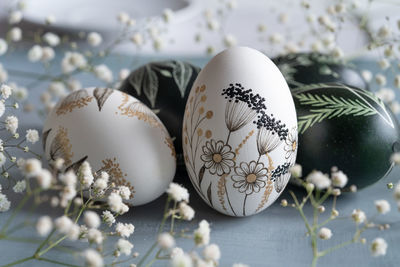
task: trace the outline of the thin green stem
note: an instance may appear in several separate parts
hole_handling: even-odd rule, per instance
[[[17,265],[33,259],[35,258],[32,256],[28,257],[27,257],[13,262],[8,264],[3,265],[0,267],[8,267]]]

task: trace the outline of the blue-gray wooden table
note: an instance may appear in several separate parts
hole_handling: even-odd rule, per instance
[[[305,193],[299,189],[290,185],[279,199],[269,208],[257,215],[245,218],[234,218],[222,215],[208,207],[199,197],[188,182],[185,182],[191,193],[190,204],[196,209],[196,217],[192,222],[179,224],[178,228],[195,228],[201,219],[209,220],[212,229],[211,242],[218,244],[221,248],[222,258],[219,266],[229,266],[237,262],[245,263],[253,267],[262,266],[310,266],[312,258],[310,239],[306,235],[306,229],[297,211],[291,208],[282,208],[279,203],[282,198],[291,199],[288,191],[293,190],[298,194]],[[341,216],[349,216],[354,208],[359,208],[365,211],[369,216],[375,214],[374,200],[381,199],[388,199],[392,206],[392,210],[389,214],[378,217],[377,223],[390,223],[391,229],[383,231],[376,229],[369,230],[363,235],[369,243],[376,237],[383,237],[389,245],[386,257],[375,258],[370,255],[369,245],[356,244],[337,251],[320,259],[319,266],[383,266],[400,266],[400,214],[392,198],[392,194],[386,187],[387,182],[397,182],[400,171],[396,167],[389,176],[370,187],[360,191],[356,194],[345,194],[340,197],[337,206]],[[144,253],[151,245],[155,239],[156,230],[161,220],[165,195],[150,204],[134,208],[127,214],[121,216],[121,220],[135,224],[135,232],[131,239],[135,246],[135,252]],[[0,240],[0,265],[25,257],[32,255],[37,245],[10,241]],[[354,223],[348,219],[338,219],[327,226],[333,230],[333,236],[331,240],[319,242],[321,250],[351,239],[355,229]],[[113,69],[115,77],[121,68],[132,68],[148,61],[160,59],[160,57],[152,56],[114,55],[105,61]],[[41,71],[37,64],[27,63],[26,56],[26,51],[17,51],[9,55],[0,57],[0,63],[8,69],[35,72]],[[36,112],[26,113],[21,112],[19,116],[20,120],[20,134],[24,133],[25,129],[34,128],[41,129],[43,120]],[[48,257],[57,260],[71,263],[82,264],[83,260],[78,257],[72,258],[63,252],[55,250],[49,253]],[[39,106],[39,96],[46,88],[48,84],[44,83],[29,89],[29,101]],[[103,84],[88,74],[78,75],[84,86],[102,86]],[[207,62],[208,58],[192,58],[177,56],[167,57],[183,59],[202,67]],[[15,234],[15,236],[37,238],[34,228],[28,228]],[[377,71],[377,64],[364,60],[356,60],[357,64],[364,68]],[[10,71],[11,80],[15,80],[21,85],[28,85],[32,80],[21,77]],[[53,211],[46,207],[42,207],[34,213],[34,217],[49,213],[57,217],[57,211]],[[52,264],[44,262],[28,262],[20,266],[52,266]],[[194,246],[189,240],[179,240],[178,245],[190,249]],[[0,214],[0,224],[4,223],[10,212]],[[16,221],[21,220],[28,211],[24,209]],[[154,266],[167,266],[166,261],[157,262]],[[34,149],[41,152],[41,144],[35,144]],[[311,217],[311,207],[306,207],[307,216]],[[52,71],[56,74],[59,69],[55,66]],[[11,191],[5,193],[12,196]],[[332,203],[328,200],[327,207]]]

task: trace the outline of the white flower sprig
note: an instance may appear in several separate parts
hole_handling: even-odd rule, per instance
[[[349,217],[353,220],[356,225],[356,230],[351,239],[324,250],[319,250],[318,245],[318,238],[322,240],[329,240],[333,235],[333,231],[325,225],[338,218],[339,212],[336,208],[337,199],[341,194],[341,190],[348,184],[348,177],[334,166],[330,176],[319,171],[312,171],[305,179],[301,179],[302,169],[300,165],[296,164],[291,168],[292,179],[295,179],[295,182],[306,189],[307,195],[300,201],[293,191],[290,192],[294,202],[290,203],[285,199],[281,200],[282,207],[292,207],[298,211],[305,224],[307,230],[307,234],[311,239],[311,245],[313,258],[311,266],[316,266],[319,259],[328,254],[353,243],[360,243],[364,244],[367,241],[361,237],[362,233],[369,228],[376,227],[383,230],[389,227],[386,225],[377,225],[372,222],[372,218],[368,219],[364,211],[355,208]],[[386,254],[387,244],[382,238],[372,241],[371,252],[373,256],[381,256]],[[390,211],[390,204],[385,200],[376,200],[375,204],[378,214],[384,214]],[[329,217],[320,223],[319,216],[325,213],[326,209],[323,203],[330,197],[334,198]],[[307,217],[304,211],[304,207],[309,202],[313,210],[313,217],[311,222]],[[355,186],[349,186],[351,192],[356,192]]]

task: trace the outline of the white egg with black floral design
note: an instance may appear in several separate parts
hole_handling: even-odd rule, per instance
[[[272,204],[280,195],[290,179],[289,168],[294,165],[297,152],[297,123],[295,107],[286,81],[278,69],[270,59],[258,51],[244,47],[235,47],[224,51],[214,57],[199,74],[191,90],[185,110],[183,129],[183,148],[186,167],[192,183],[199,194],[208,205],[222,213],[233,216],[247,216],[260,212]]]
[[[117,188],[122,185],[130,188],[131,194],[128,203],[135,206],[147,203],[159,197],[167,188],[174,176],[176,167],[176,155],[172,141],[164,125],[150,109],[135,98],[119,91],[107,88],[87,88],[72,92],[58,103],[48,116],[43,129],[43,145],[46,157],[50,163],[59,158],[64,159],[65,168],[77,171],[83,162],[89,162],[94,172],[106,171]],[[90,186],[85,186],[85,190],[90,190]]]

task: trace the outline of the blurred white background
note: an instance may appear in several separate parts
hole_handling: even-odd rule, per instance
[[[218,49],[223,46],[223,42],[212,34],[202,34],[202,44],[195,44],[195,36],[199,27],[204,21],[204,12],[207,8],[214,9],[222,1],[214,0],[112,0],[28,0],[24,15],[24,27],[32,27],[44,24],[45,19],[50,13],[56,17],[53,31],[97,31],[101,33],[106,41],[112,39],[118,31],[119,27],[115,17],[121,10],[127,13],[139,23],[144,23],[149,17],[158,18],[167,7],[174,11],[174,15],[168,30],[167,38],[164,42],[161,53],[166,54],[195,55],[203,55],[210,44]],[[305,26],[304,13],[298,7],[301,0],[281,0],[277,1],[263,0],[237,0],[232,2],[235,8],[224,20],[221,34],[231,34],[235,36],[239,45],[251,46],[260,50],[266,50],[268,35],[276,32],[287,31],[279,22],[280,14],[286,14],[287,23],[290,27],[290,37],[283,40],[286,42],[297,41],[303,38],[300,33]],[[341,48],[348,54],[356,53],[359,47],[366,43],[366,36],[357,29],[356,25],[349,23],[344,23],[338,41]],[[394,0],[382,0],[373,2],[373,12],[369,27],[376,28],[383,23],[387,23],[384,16],[400,17],[400,1]],[[309,0],[316,16],[325,11],[332,1],[328,0]],[[8,8],[15,0],[0,0],[0,32],[4,27]],[[346,2],[357,4],[361,12],[369,0],[345,1]],[[118,51],[129,53],[135,51],[131,45],[122,45]],[[140,52],[145,54],[153,53],[152,44],[147,44]],[[257,32],[257,27],[260,23],[266,27],[265,36]]]

